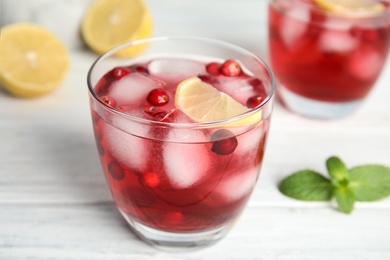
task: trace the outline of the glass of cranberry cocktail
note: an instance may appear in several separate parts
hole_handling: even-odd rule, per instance
[[[278,93],[283,104],[292,111],[310,117],[330,119],[345,116],[355,111],[366,97],[374,85],[385,64],[389,49],[390,39],[390,2],[385,0],[272,0],[269,5],[269,45],[271,64],[274,72],[279,82]]]
[[[99,57],[89,70],[88,79],[91,111],[96,142],[102,167],[117,208],[137,235],[149,243],[161,248],[196,248],[209,245],[224,237],[245,206],[256,184],[262,163],[270,122],[275,84],[272,72],[259,58],[242,48],[216,40],[187,37],[162,37],[141,40],[120,46]],[[144,49],[141,55],[130,58],[122,58],[123,54]]]

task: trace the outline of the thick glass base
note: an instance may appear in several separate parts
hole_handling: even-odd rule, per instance
[[[346,116],[354,112],[361,104],[363,100],[359,100],[344,102],[328,102],[311,99],[298,95],[292,92],[283,86],[279,84],[278,93],[281,99],[285,106],[293,112],[309,117],[313,118],[326,119],[332,119],[341,118]]]
[[[200,232],[192,233],[175,233],[162,231],[151,228],[141,224],[133,220],[125,213],[119,210],[130,226],[136,234],[138,236],[144,241],[149,244],[161,250],[171,252],[184,252],[197,250],[206,247],[210,246],[214,244],[224,237],[229,231],[233,225],[234,221],[231,223],[217,229]]]

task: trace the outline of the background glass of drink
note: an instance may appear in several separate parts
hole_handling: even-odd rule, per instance
[[[161,248],[195,248],[209,245],[224,237],[245,206],[258,178],[264,152],[271,115],[275,82],[272,72],[259,58],[242,48],[215,40],[186,37],[163,37],[142,40],[124,45],[114,49],[99,58],[90,69],[88,76],[91,109],[95,136],[101,162],[107,182],[117,207],[136,234],[147,242]],[[198,76],[245,105],[249,98],[261,96],[260,103],[243,114],[234,117],[212,122],[194,122],[183,113],[175,108],[175,92],[178,82],[194,76]],[[238,60],[243,71],[239,75],[229,76],[210,74],[206,66],[211,62],[223,62],[228,59]],[[169,97],[169,102],[161,106],[154,107],[149,95],[154,88],[163,89]],[[117,54],[125,55],[143,49],[142,55],[133,58],[120,58]]]
[[[349,13],[345,14],[328,11],[321,8],[311,0],[272,0],[269,6],[269,43],[270,57],[273,70],[279,82],[278,93],[284,105],[294,112],[311,117],[329,119],[346,116],[355,110],[362,102],[374,85],[385,63],[389,48],[390,38],[390,2],[380,1],[384,7],[383,11],[363,16]]]

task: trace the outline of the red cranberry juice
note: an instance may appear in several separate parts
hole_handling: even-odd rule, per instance
[[[270,56],[273,69],[280,82],[284,87],[297,94],[312,99],[331,102],[343,102],[363,99],[367,95],[378,77],[384,64],[389,49],[390,35],[390,20],[370,18],[356,21],[327,16],[322,13],[309,10],[297,2],[315,5],[309,0],[295,0],[291,1],[276,1],[269,6],[269,38]]]
[[[241,212],[249,197],[256,182],[261,166],[269,123],[267,118],[250,130],[240,133],[233,133],[226,129],[177,129],[166,124],[162,126],[132,122],[121,117],[107,115],[106,111],[100,111],[92,106],[92,113],[96,140],[103,168],[114,199],[122,214],[138,223],[161,230],[175,232],[190,232],[214,229],[231,222]],[[224,91],[249,108],[259,105],[265,98],[266,92],[262,81],[243,72],[236,62],[229,60],[223,63],[207,63],[189,59],[179,59],[157,58],[142,63],[116,68],[107,73],[96,85],[95,90],[103,102],[121,112],[140,118],[158,122],[175,123],[189,123],[194,122],[174,106],[175,90],[178,83],[187,78],[198,75],[201,79]]]

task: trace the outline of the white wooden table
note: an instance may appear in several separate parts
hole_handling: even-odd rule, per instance
[[[267,150],[260,179],[245,211],[239,221],[226,238],[210,248],[195,252],[175,254],[159,251],[138,240],[118,213],[112,201],[100,167],[93,138],[87,98],[86,73],[92,62],[97,56],[84,48],[72,47],[72,67],[69,75],[61,88],[48,96],[31,100],[13,98],[4,92],[0,92],[0,259],[298,259],[390,259],[390,199],[372,203],[358,203],[352,215],[345,215],[336,211],[334,203],[310,203],[293,200],[281,195],[277,189],[278,182],[293,171],[305,168],[311,168],[325,173],[324,161],[331,155],[339,155],[349,167],[367,163],[377,163],[390,165],[390,61],[386,66],[375,88],[361,109],[349,117],[333,121],[324,121],[307,119],[291,113],[276,103]],[[217,38],[240,45],[267,59],[266,28],[266,0],[148,0],[155,22],[154,35],[193,35]]]

